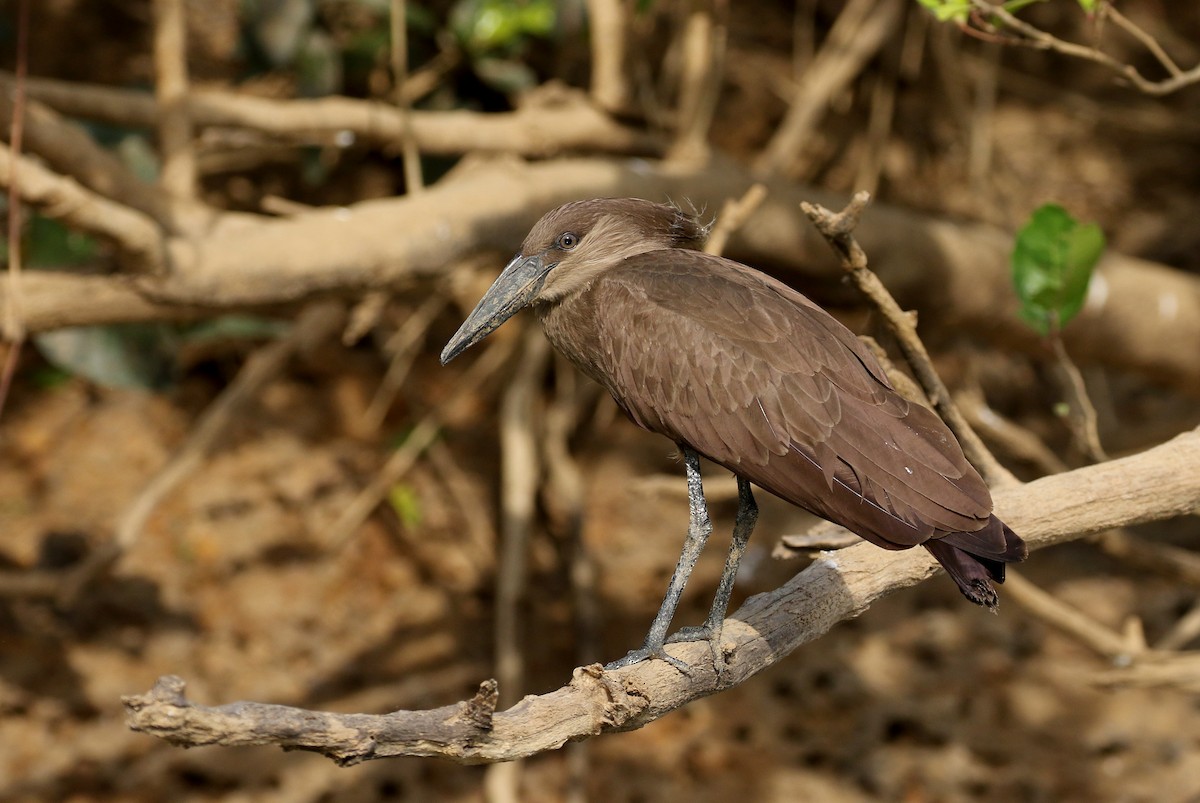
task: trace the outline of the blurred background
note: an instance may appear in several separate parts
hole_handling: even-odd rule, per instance
[[[1095,535],[1034,553],[1021,571],[1034,590],[1005,587],[999,617],[966,604],[945,576],[894,594],[736,689],[698,701],[636,732],[604,736],[500,770],[404,758],[340,769],[324,758],[267,747],[180,749],[127,729],[120,700],[176,673],[201,704],[254,700],[351,713],[433,708],[469,698],[484,678],[499,678],[502,706],[564,685],[577,665],[614,659],[640,644],[672,571],[688,520],[683,470],[670,442],[634,428],[599,389],[552,353],[524,315],[445,369],[436,355],[541,214],[567,199],[630,194],[684,205],[711,221],[758,180],[767,193],[732,232],[726,254],[782,277],[895,355],[894,344],[799,212],[799,199],[839,206],[857,189],[876,197],[857,231],[875,267],[906,309],[915,309],[939,372],[999,460],[1024,481],[1149,448],[1200,424],[1200,75],[1200,5],[1138,0],[1118,4],[1045,0],[1004,19],[965,2],[698,0],[9,0],[0,4],[0,115],[7,229],[4,301],[0,443],[0,801],[290,801],[459,800],[1180,801],[1200,799],[1200,676],[1191,652],[1200,636],[1200,569],[1194,516]],[[809,561],[802,541],[814,518],[760,493],[762,512],[733,600],[777,588]],[[706,484],[718,534],[694,575],[676,624],[700,622],[714,591],[737,499],[732,477],[710,465]],[[1019,241],[1037,252],[1048,203],[1063,235],[1104,257],[1042,266],[1009,261]],[[1138,672],[1151,652],[1175,669],[1158,676]]]

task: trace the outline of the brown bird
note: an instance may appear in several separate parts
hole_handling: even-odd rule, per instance
[[[758,515],[750,483],[854,532],[879,547],[895,550],[921,545],[931,552],[970,601],[994,609],[998,601],[991,581],[1003,583],[1005,563],[1025,558],[1026,544],[993,514],[990,492],[948,428],[932,411],[899,395],[872,353],[846,328],[804,296],[779,281],[739,263],[698,251],[708,231],[692,216],[672,207],[637,199],[597,199],[566,204],[545,215],[531,230],[523,245],[442,352],[443,365],[480,340],[522,308],[532,305],[551,344],[609,392],[635,424],[673,439],[682,451],[687,472],[691,517],[687,538],[667,593],[644,644],[615,665],[657,656],[684,670],[663,648],[682,590],[712,528],[703,496],[698,454],[730,470],[738,479],[739,505],[730,553],[705,625],[683,631],[672,640],[709,639],[715,656],[738,562]]]

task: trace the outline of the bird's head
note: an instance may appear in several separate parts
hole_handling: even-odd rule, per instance
[[[440,361],[444,364],[491,333],[519,310],[531,304],[553,302],[586,288],[602,273],[620,265],[626,258],[650,251],[672,248],[700,248],[707,235],[707,227],[699,223],[696,217],[671,206],[638,199],[597,199],[568,203],[546,214],[529,232],[519,253],[512,259],[443,350]]]

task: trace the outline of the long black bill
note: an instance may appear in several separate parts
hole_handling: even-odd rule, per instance
[[[542,254],[526,257],[518,254],[506,267],[442,351],[440,358],[442,365],[446,364],[468,348],[483,339],[518,311],[529,304],[540,289],[547,274],[554,264],[546,264]]]

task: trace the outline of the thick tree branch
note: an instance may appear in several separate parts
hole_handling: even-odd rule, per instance
[[[496,692],[487,682],[472,701],[425,712],[395,712],[383,716],[334,714],[246,702],[211,708],[184,699],[181,679],[164,677],[150,693],[124,698],[130,727],[184,746],[264,744],[318,751],[344,764],[399,755],[437,755],[468,763],[504,761],[524,757],[605,732],[637,729],[696,699],[742,683],[803,644],[815,640],[839,622],[860,615],[874,601],[898,589],[918,583],[937,572],[935,561],[922,551],[888,552],[862,544],[822,556],[778,590],[750,598],[723,626],[728,663],[719,677],[714,671],[706,642],[668,645],[669,652],[692,666],[690,678],[661,661],[648,661],[609,673],[596,666],[578,668],[569,684],[548,694],[527,697],[509,710],[492,714],[487,703]],[[1085,534],[1200,511],[1200,429],[1139,454],[996,491],[996,511],[1036,549]]]
[[[10,148],[0,145],[0,187],[12,185],[15,162],[20,170],[19,194],[23,201],[41,210],[47,217],[60,219],[65,224],[113,241],[126,256],[124,263],[133,273],[159,273],[164,270],[165,236],[154,220],[139,212],[86,189],[72,179],[58,175],[29,158],[13,154]]]
[[[386,103],[333,96],[314,100],[278,100],[212,90],[196,90],[187,95],[186,108],[194,125],[243,127],[301,142],[329,142],[348,133],[370,144],[385,145],[401,142],[409,125],[415,144],[423,154],[454,155],[475,151],[495,152],[542,157],[569,151],[655,155],[663,150],[661,138],[618,123],[571,90],[554,93],[552,98],[540,92],[542,102],[507,113],[484,113],[468,111],[404,111]],[[158,104],[150,93],[36,78],[29,80],[29,96],[65,114],[121,125],[152,127],[160,114]],[[0,73],[0,88],[6,88],[12,80],[9,74]]]
[[[93,310],[85,299],[99,288],[95,279],[81,279],[74,290],[71,277],[55,276],[53,293],[38,275],[26,276],[25,320],[30,330],[120,320],[123,303],[130,318],[173,317],[176,306],[226,309],[289,302],[330,291],[359,293],[418,276],[437,276],[463,258],[486,249],[508,254],[543,212],[565,201],[598,196],[670,197],[715,207],[726,198],[740,196],[754,181],[743,168],[721,161],[696,171],[623,160],[567,159],[535,164],[499,162],[463,172],[415,198],[376,200],[238,227],[217,237],[170,241],[172,275],[135,285],[140,297],[119,279],[102,291],[108,303]],[[986,225],[948,222],[882,204],[871,207],[856,233],[875,270],[903,307],[929,313],[923,322],[932,330],[969,328],[976,336],[1041,353],[1039,338],[1019,317],[1009,269],[1011,235]],[[1200,395],[1200,349],[1164,348],[1163,343],[1200,343],[1200,277],[1111,252],[1104,257],[1093,280],[1089,301],[1063,337],[1075,358],[1136,371]],[[755,266],[830,281],[840,273],[822,237],[810,227],[797,225],[796,207],[802,200],[840,208],[846,198],[776,180],[768,184],[768,198],[731,239],[727,254]]]
[[[149,216],[161,226],[176,234],[210,232],[218,218],[241,216],[219,211],[197,201],[172,197],[160,187],[141,181],[112,153],[103,148],[81,127],[67,120],[32,97],[25,110],[25,147],[22,151],[42,157],[52,169],[73,178],[89,189]],[[13,88],[12,77],[0,72],[0,127],[7,128],[14,111],[10,95]],[[153,127],[153,118],[147,121],[147,127]]]

